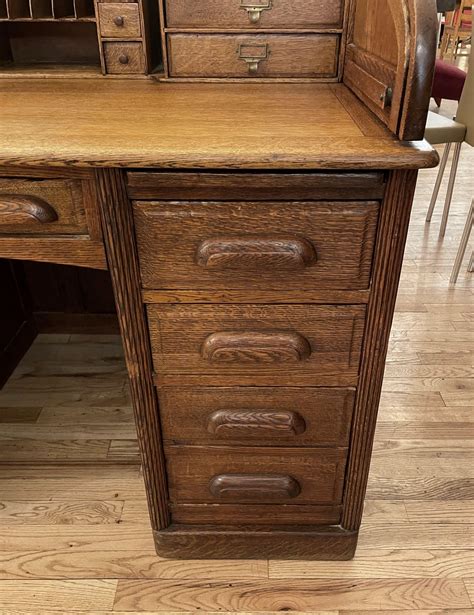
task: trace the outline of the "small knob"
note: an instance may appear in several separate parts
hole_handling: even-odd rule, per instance
[[[124,65],[128,64],[129,63],[129,59],[128,55],[124,54],[121,54],[118,59],[121,64]]]
[[[123,27],[124,25],[124,20],[123,16],[116,16],[113,21],[114,21],[114,24],[119,27]]]

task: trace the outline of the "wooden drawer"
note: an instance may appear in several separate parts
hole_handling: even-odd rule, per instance
[[[306,202],[240,203],[152,202],[134,202],[134,209],[143,287],[150,289],[264,289],[269,290],[366,289],[369,285],[379,206],[378,202]]]
[[[339,43],[338,35],[303,34],[299,35],[281,34],[241,35],[235,34],[169,34],[168,38],[169,56],[169,73],[171,77],[222,77],[239,78],[248,77],[293,78],[335,77],[337,73],[337,66]]]
[[[80,180],[66,179],[30,179],[20,178],[16,179],[0,178],[0,233],[17,234],[88,234],[82,184]]]
[[[214,28],[281,28],[285,29],[296,28],[311,28],[340,27],[342,23],[342,0],[332,0],[326,3],[319,0],[292,0],[290,9],[286,0],[166,0],[166,16],[167,26],[173,28],[199,27]]]
[[[341,502],[347,450],[343,449],[313,449],[222,447],[192,447],[171,446],[164,448],[167,461],[170,501],[177,504],[196,503],[227,504],[336,504]]]
[[[163,200],[185,200],[236,201],[270,201],[274,200],[303,201],[344,200],[349,201],[382,199],[385,189],[385,175],[379,172],[358,172],[346,173],[330,172],[308,173],[259,173],[237,172],[230,173],[149,171],[129,171],[127,175],[128,194],[131,198]]]
[[[164,441],[171,444],[236,445],[288,445],[347,446],[349,436],[355,393],[354,389],[283,387],[165,387],[159,390],[160,412]]]
[[[104,42],[104,54],[107,73],[114,74],[141,74],[145,72],[145,62],[143,46],[141,42]]]
[[[101,36],[107,38],[139,38],[141,34],[140,17],[138,4],[125,2],[114,3],[104,2],[97,3],[98,10],[99,26]]]
[[[365,316],[365,306],[347,306],[281,305],[269,306],[247,305],[148,305],[149,328],[155,368],[159,374],[209,374],[214,376],[213,385],[219,385],[218,376],[237,374],[249,376],[261,385],[260,376],[271,376],[277,385],[292,384],[292,379],[305,375],[313,385],[323,385],[318,376],[343,374],[350,379],[350,384],[356,384]]]

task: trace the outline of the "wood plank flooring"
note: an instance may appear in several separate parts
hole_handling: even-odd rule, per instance
[[[474,456],[473,303],[472,277],[463,268],[456,288],[449,287],[448,280],[474,188],[474,152],[466,146],[463,155],[446,236],[442,243],[437,238],[442,205],[441,200],[431,225],[425,225],[424,218],[436,170],[421,173],[411,225],[388,360],[363,527],[356,557],[352,562],[258,561],[167,561],[155,556],[149,524],[120,342],[115,336],[41,335],[0,394],[0,614],[87,613],[101,615],[116,613],[247,613],[306,612],[321,615],[474,615]]]

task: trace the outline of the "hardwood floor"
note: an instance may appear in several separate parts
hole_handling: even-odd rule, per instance
[[[472,275],[466,273],[468,253],[456,287],[449,287],[448,280],[474,188],[474,149],[464,148],[446,238],[441,242],[437,241],[442,199],[430,226],[423,221],[436,171],[422,171],[411,225],[392,336],[362,532],[356,557],[352,562],[258,561],[167,561],[154,554],[119,338],[113,336],[41,335],[0,394],[0,613],[117,613],[266,612],[287,611],[329,615],[474,615],[474,457],[473,302]]]

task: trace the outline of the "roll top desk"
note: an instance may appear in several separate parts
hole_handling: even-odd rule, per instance
[[[251,0],[172,0],[125,2],[0,1],[0,256],[110,270],[131,388],[151,520],[158,553],[169,557],[263,557],[349,559],[354,555],[360,525],[388,341],[418,169],[437,165],[437,155],[423,139],[435,56],[436,12],[434,0]],[[52,41],[47,54],[40,45]]]

